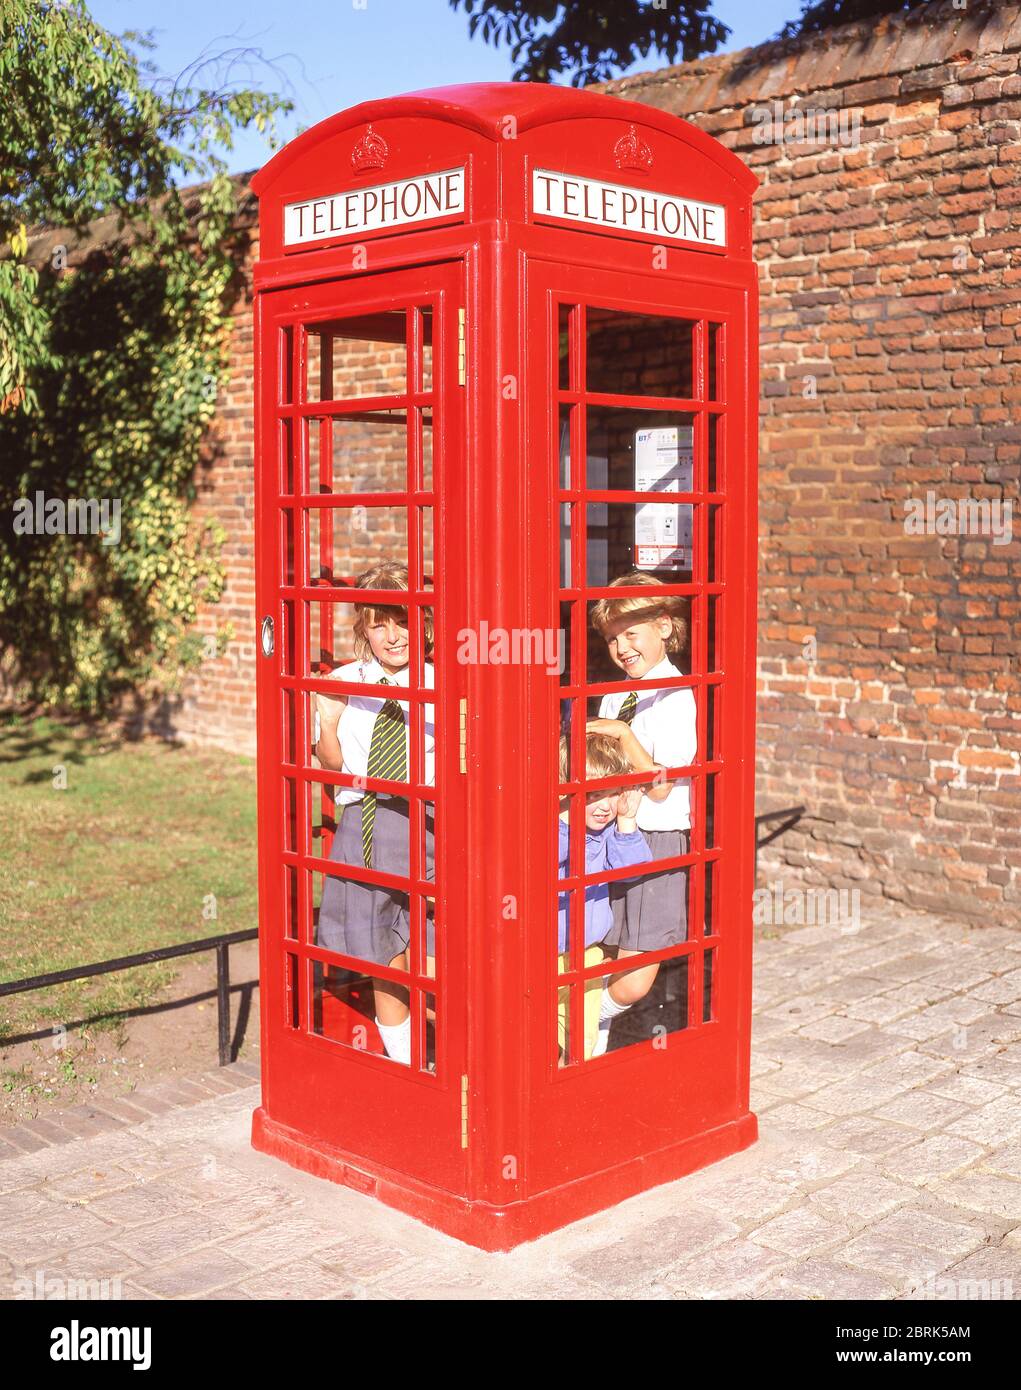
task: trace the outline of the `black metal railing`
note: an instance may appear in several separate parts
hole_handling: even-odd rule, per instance
[[[229,946],[258,938],[256,928],[146,951],[129,956],[8,982],[0,983],[0,998],[18,993],[32,991],[75,980],[97,976],[186,955],[215,949],[217,958],[217,1011],[219,1066],[231,1063]]]

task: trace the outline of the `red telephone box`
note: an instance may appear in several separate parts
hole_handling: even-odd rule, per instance
[[[756,584],[757,282],[750,235],[754,177],[726,148],[677,117],[601,94],[529,84],[479,84],[415,93],[342,111],[296,138],[259,172],[260,260],[256,268],[256,472],[263,1104],[253,1115],[253,1145],[292,1164],[375,1196],[471,1244],[503,1250],[749,1146],[758,1132],[749,1108]]]

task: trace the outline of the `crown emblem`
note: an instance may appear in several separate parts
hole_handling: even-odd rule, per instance
[[[613,153],[618,168],[646,172],[651,168],[653,161],[653,154],[649,145],[638,135],[635,126],[631,124],[626,133],[619,138],[614,147]]]
[[[352,151],[351,161],[355,172],[377,169],[382,169],[389,155],[389,148],[382,136],[374,132],[370,123]]]

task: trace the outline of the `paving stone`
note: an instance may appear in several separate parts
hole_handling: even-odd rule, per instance
[[[219,1248],[238,1259],[257,1272],[262,1272],[278,1264],[288,1263],[293,1260],[295,1249],[319,1253],[336,1245],[336,1231],[323,1222],[314,1220],[299,1214],[292,1214],[286,1222],[272,1223],[260,1228],[248,1230],[220,1242]],[[357,1249],[365,1243],[363,1236],[353,1240],[346,1240],[340,1248],[345,1252],[351,1247]],[[369,1242],[374,1250],[378,1247],[378,1242]]]
[[[791,1255],[805,1255],[836,1242],[850,1234],[849,1229],[816,1211],[804,1206],[771,1219],[748,1234],[748,1239],[774,1250]]]
[[[870,1234],[878,1238],[887,1238],[942,1253],[957,1259],[984,1244],[990,1237],[990,1233],[985,1226],[950,1219],[928,1210],[906,1207],[883,1219],[870,1228]]]
[[[834,1014],[807,1025],[799,1030],[800,1034],[816,1040],[828,1043],[841,1043],[858,1034],[869,1030],[869,1024],[844,1016]]]
[[[326,1271],[340,1276],[343,1280],[368,1282],[388,1276],[405,1265],[409,1258],[406,1251],[398,1247],[370,1237],[362,1237],[355,1241],[349,1239],[316,1252],[316,1262]]]
[[[932,1249],[878,1235],[872,1228],[832,1253],[835,1260],[884,1275],[900,1288],[916,1287],[940,1273],[952,1263],[955,1256]]]
[[[819,1089],[806,1098],[806,1103],[836,1117],[842,1115],[867,1112],[888,1103],[909,1088],[903,1082],[883,1080],[879,1075],[862,1073]]]
[[[70,1174],[59,1175],[47,1187],[53,1197],[65,1200],[82,1200],[87,1202],[134,1183],[135,1177],[119,1163],[105,1163],[100,1167],[89,1167]]]
[[[975,988],[971,993],[971,997],[987,1003],[1000,1004],[1012,1004],[1021,1000],[1021,969],[1016,969]]]
[[[962,1073],[949,1073],[930,1083],[928,1090],[937,1095],[961,1102],[972,1107],[978,1107],[1007,1093],[1007,1088],[1001,1084],[982,1080],[975,1076]]]
[[[31,1154],[47,1147],[45,1140],[27,1130],[22,1126],[2,1130],[5,1143],[24,1154]]]
[[[1011,1142],[1002,1146],[984,1158],[979,1166],[1016,1179],[1021,1179],[1021,1139],[1014,1138]]]
[[[985,1059],[985,1054],[1014,1042],[1021,1036],[1021,1018],[1011,1018],[1005,1014],[989,1014],[924,1042],[920,1049],[930,1054],[949,1058],[959,1062],[962,1058]]]
[[[570,1269],[609,1293],[624,1294],[639,1280],[653,1281],[679,1262],[712,1246],[731,1239],[740,1234],[740,1226],[711,1210],[694,1208],[678,1212],[676,1216],[655,1223],[644,1232],[591,1252],[571,1262]]]
[[[1021,1183],[1008,1177],[973,1170],[962,1176],[951,1181],[931,1184],[930,1189],[934,1195],[951,1205],[989,1213],[1004,1221],[1015,1223],[1021,1221]]]
[[[118,1227],[132,1227],[179,1214],[189,1206],[187,1197],[181,1197],[168,1185],[158,1180],[152,1180],[145,1183],[137,1183],[105,1196],[89,1201],[88,1208],[91,1213]]]
[[[873,1220],[914,1199],[917,1195],[912,1188],[891,1181],[878,1174],[854,1173],[810,1194],[809,1201],[822,1210],[834,1213],[836,1217],[856,1222]]]
[[[729,1179],[706,1187],[699,1194],[700,1202],[721,1218],[734,1221],[763,1220],[778,1213],[790,1203],[795,1194],[794,1183],[780,1182],[766,1174]]]
[[[1001,1245],[994,1247],[986,1247],[971,1254],[943,1273],[943,1281],[949,1281],[950,1287],[941,1289],[937,1281],[936,1297],[940,1298],[969,1300],[973,1299],[1017,1301],[1021,1298],[1021,1260],[1017,1250]]]
[[[141,1265],[148,1266],[169,1263],[189,1253],[235,1234],[234,1230],[222,1224],[211,1222],[206,1211],[188,1211],[179,1215],[111,1235],[108,1242]]]
[[[749,1240],[737,1239],[726,1243],[700,1255],[664,1275],[661,1281],[677,1295],[689,1299],[733,1298],[743,1293],[752,1293],[776,1272],[788,1259]]]
[[[985,1145],[998,1145],[1021,1133],[1021,1104],[1015,1096],[1004,1096],[988,1103],[951,1123],[947,1127],[948,1132],[968,1138]]]
[[[972,1166],[984,1153],[982,1146],[956,1136],[936,1135],[884,1157],[882,1167],[891,1176],[921,1185],[928,1184],[935,1179],[952,1176]]]
[[[65,1128],[52,1119],[37,1116],[23,1121],[21,1127],[37,1137],[47,1144],[61,1144],[82,1137],[70,1129]]]
[[[829,1123],[830,1118],[826,1112],[790,1103],[783,1103],[771,1109],[770,1114],[771,1123],[796,1131],[819,1129]]]
[[[214,1247],[191,1253],[187,1258],[155,1267],[134,1276],[135,1282],[157,1297],[165,1299],[202,1297],[215,1288],[233,1282],[241,1282],[250,1271],[241,1262]]]
[[[838,1148],[844,1148],[862,1155],[882,1155],[917,1141],[917,1131],[875,1119],[871,1116],[851,1116],[834,1122],[819,1135],[828,1144]]]
[[[875,1274],[835,1263],[829,1260],[815,1258],[800,1263],[792,1269],[781,1273],[757,1290],[756,1297],[768,1298],[774,1288],[801,1299],[851,1300],[858,1301],[886,1300],[892,1298],[897,1290],[892,1282]]]
[[[880,1119],[888,1119],[905,1126],[912,1126],[924,1132],[931,1132],[941,1129],[950,1121],[958,1118],[967,1111],[967,1107],[957,1102],[935,1095],[924,1089],[915,1089],[902,1094],[885,1106],[880,1107],[873,1112]]]
[[[24,1268],[50,1262],[57,1253],[104,1241],[111,1233],[111,1226],[81,1208],[69,1204],[52,1203],[50,1210],[37,1213],[26,1222],[16,1225],[5,1225],[0,1231],[0,1249],[14,1264]]]
[[[765,1010],[765,1017],[801,1025],[823,1017],[833,1012],[833,1006],[822,1003],[809,995],[801,995],[790,999],[773,1009]]]

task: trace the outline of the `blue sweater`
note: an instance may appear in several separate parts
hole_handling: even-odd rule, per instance
[[[602,831],[596,832],[586,829],[585,840],[585,873],[589,874],[606,869],[616,869],[650,862],[653,856],[643,833],[639,830],[627,833],[620,833],[612,820]],[[590,884],[585,891],[585,948],[603,940],[612,926],[612,911],[609,898],[609,883]],[[559,818],[559,856],[558,877],[563,878],[568,875],[569,829],[567,822]],[[558,920],[558,952],[567,950],[567,893],[559,895]]]

